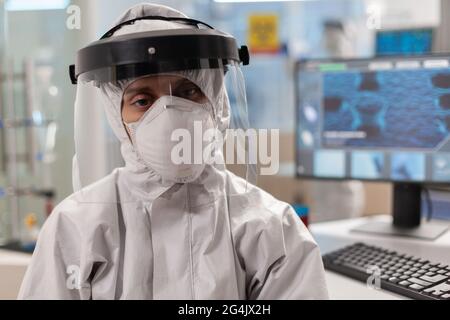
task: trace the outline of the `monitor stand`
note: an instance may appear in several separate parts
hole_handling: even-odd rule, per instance
[[[421,224],[421,199],[422,187],[420,184],[406,183],[394,183],[393,190],[393,218],[392,223],[384,222],[369,222],[356,227],[350,231],[379,234],[382,235],[401,236],[421,239],[426,240],[435,240],[449,228],[447,226],[437,225],[431,223]]]

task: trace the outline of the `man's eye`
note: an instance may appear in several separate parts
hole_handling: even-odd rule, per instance
[[[194,87],[189,87],[191,88],[187,88],[180,90],[180,94],[178,96],[195,101],[202,98],[203,97],[203,93],[198,88]]]
[[[199,93],[199,90],[196,88],[191,88],[186,90],[185,90],[184,94],[187,96],[191,96],[195,95]]]
[[[135,106],[139,108],[147,108],[151,106],[151,104],[149,100],[150,99],[140,99],[136,101],[132,104]]]

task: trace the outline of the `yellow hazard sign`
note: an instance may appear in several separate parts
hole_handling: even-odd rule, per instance
[[[271,53],[278,52],[280,47],[279,39],[278,20],[278,16],[273,14],[255,14],[248,17],[248,40],[250,51],[258,53]]]

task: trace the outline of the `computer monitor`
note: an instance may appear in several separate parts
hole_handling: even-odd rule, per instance
[[[386,230],[386,226],[373,227],[375,232],[384,232],[429,238],[434,238],[439,231],[428,228],[418,228],[421,220],[421,192],[424,184],[450,184],[450,55],[423,55],[411,57],[383,57],[371,59],[335,60],[304,60],[297,63],[295,75],[297,112],[296,139],[296,164],[298,177],[322,179],[353,179],[373,181],[389,181],[394,183],[393,225]]]
[[[376,31],[376,45],[375,47],[376,55],[380,56],[387,55],[407,55],[428,54],[432,52],[433,33],[433,29],[429,28],[423,28],[421,29],[389,30]]]

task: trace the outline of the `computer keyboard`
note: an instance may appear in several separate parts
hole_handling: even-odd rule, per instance
[[[382,289],[394,292],[401,295],[415,299],[450,300],[450,266],[431,262],[427,260],[378,247],[367,245],[363,243],[356,243],[351,245],[324,255],[323,258],[325,269],[339,273],[361,281],[368,282],[368,286],[374,286],[378,283]]]

